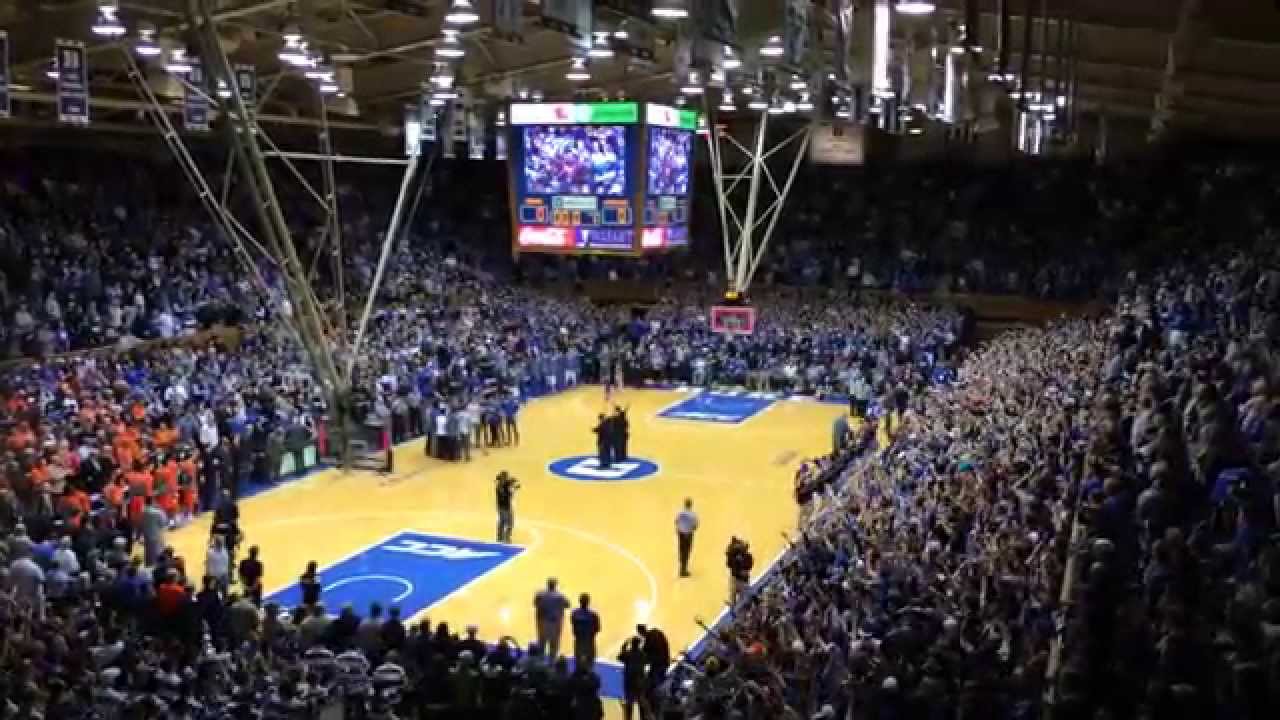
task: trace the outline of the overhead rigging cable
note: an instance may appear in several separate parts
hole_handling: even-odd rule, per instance
[[[259,267],[244,241],[250,242],[264,259],[271,259],[266,250],[239,222],[225,207],[225,197],[222,203],[218,202],[195,161],[190,154],[168,115],[147,82],[131,53],[122,47],[128,66],[128,76],[135,88],[148,104],[147,111],[153,118],[166,144],[174,155],[181,170],[216,225],[231,247],[235,256],[266,294],[270,295],[270,286],[262,275]]]

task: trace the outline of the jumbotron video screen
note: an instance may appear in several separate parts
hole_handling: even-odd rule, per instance
[[[632,253],[636,248],[636,234],[631,181],[640,127],[638,103],[561,103],[527,104],[513,104],[510,112],[515,150],[510,159],[515,199],[515,247],[516,251]]]
[[[648,104],[646,108],[646,190],[642,215],[641,245],[643,250],[657,250],[689,245],[688,228],[693,172],[693,156],[698,117],[695,111]]]
[[[513,204],[514,252],[591,253],[633,254],[688,245],[688,212],[693,174],[693,153],[697,113],[663,106],[628,102],[514,104],[510,109],[512,153],[509,158]]]

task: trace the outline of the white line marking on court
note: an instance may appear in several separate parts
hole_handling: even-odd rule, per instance
[[[398,603],[413,593],[415,588],[412,582],[402,577],[382,574],[366,574],[346,577],[324,587],[321,592],[327,592],[357,582],[368,580],[384,580],[396,582],[406,589],[394,598],[391,603]]]

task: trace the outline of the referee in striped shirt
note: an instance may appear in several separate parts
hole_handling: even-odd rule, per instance
[[[678,542],[679,574],[682,579],[690,576],[688,569],[688,563],[693,544],[694,534],[698,526],[698,518],[692,509],[693,505],[692,499],[686,497],[683,509],[678,513],[675,519],[675,526]]]

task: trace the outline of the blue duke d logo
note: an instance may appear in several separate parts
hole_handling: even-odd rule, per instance
[[[559,459],[549,464],[548,470],[555,475],[572,480],[594,482],[626,481],[643,479],[656,474],[659,468],[656,463],[640,458],[632,457],[625,461],[614,462],[608,469],[600,467],[598,457],[594,455],[580,455]]]

